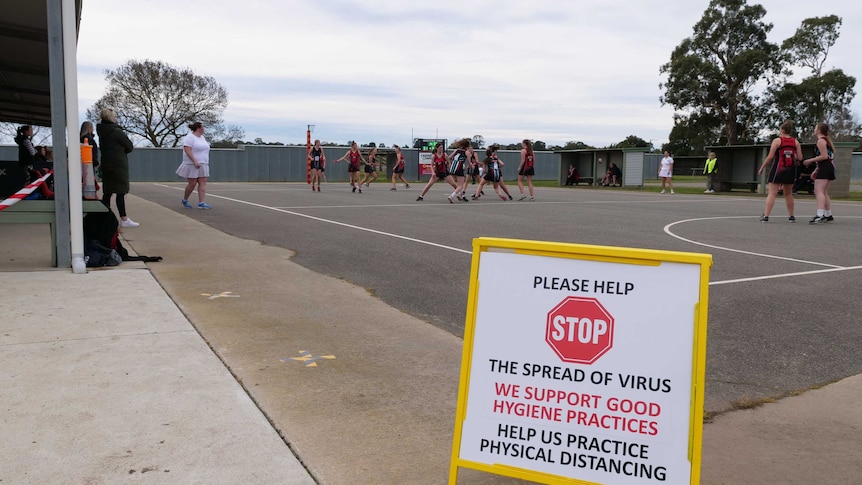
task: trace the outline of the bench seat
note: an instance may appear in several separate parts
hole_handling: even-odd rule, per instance
[[[52,256],[52,266],[57,267],[57,237],[55,224],[56,220],[55,211],[56,206],[54,200],[22,200],[0,212],[0,224],[8,223],[27,224],[49,224],[51,238]],[[101,201],[85,200],[83,203],[82,211],[84,215],[93,212],[108,212],[109,210]]]

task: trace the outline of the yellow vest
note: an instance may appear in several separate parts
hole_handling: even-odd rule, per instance
[[[713,158],[711,159],[707,159],[706,162],[704,169],[704,174],[708,174],[717,172],[716,168],[717,158]]]

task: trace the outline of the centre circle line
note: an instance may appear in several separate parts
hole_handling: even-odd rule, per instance
[[[749,219],[753,216],[723,216],[717,217],[698,218],[682,220],[667,224],[664,228],[665,233],[679,240],[692,244],[719,250],[761,257],[801,263],[837,269],[844,268],[841,266],[780,256],[736,249],[709,244],[689,239],[678,235],[671,231],[672,227],[677,225],[686,223],[712,220],[733,219]]]

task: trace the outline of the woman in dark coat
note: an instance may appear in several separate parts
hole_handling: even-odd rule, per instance
[[[116,121],[116,115],[112,109],[103,109],[100,114],[101,121],[96,128],[101,147],[101,164],[103,195],[102,201],[109,209],[112,194],[116,194],[116,205],[121,219],[120,226],[126,228],[140,226],[126,215],[125,196],[130,190],[129,177],[129,168],[127,154],[133,150],[133,144]]]

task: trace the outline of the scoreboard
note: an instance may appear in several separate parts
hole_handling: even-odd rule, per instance
[[[417,148],[421,151],[433,152],[437,144],[442,144],[446,149],[447,145],[447,139],[428,139],[418,138],[414,140],[413,148]]]

